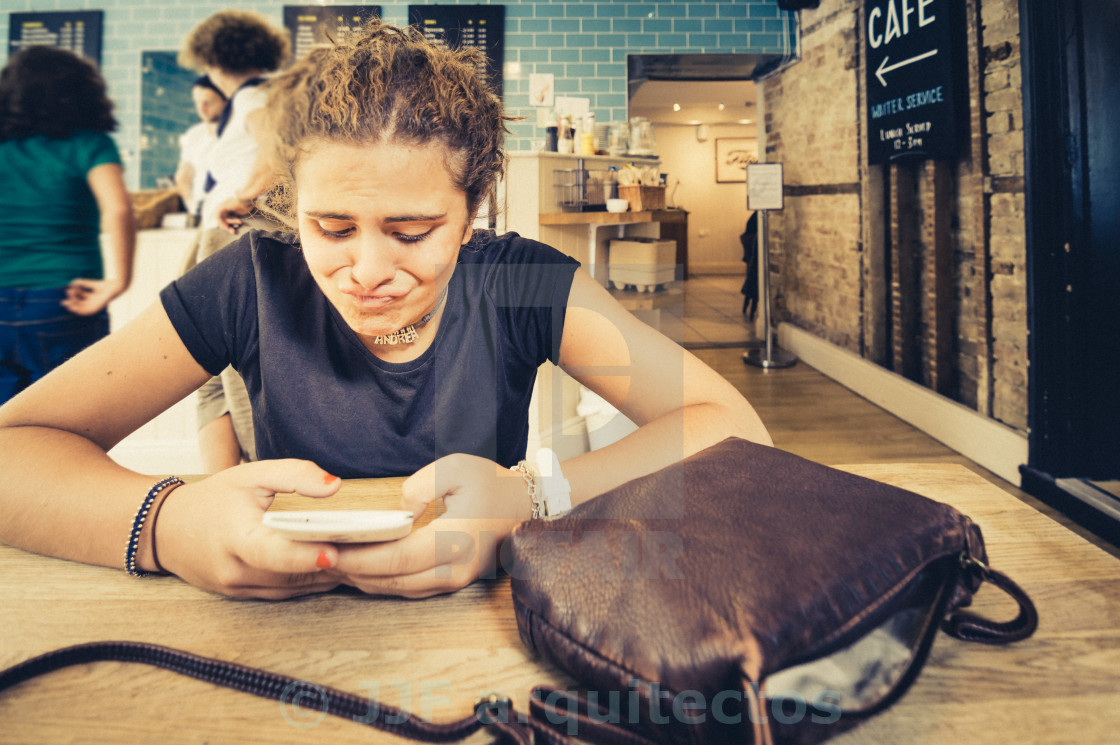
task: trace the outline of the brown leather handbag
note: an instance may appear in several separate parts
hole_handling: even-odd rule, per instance
[[[961,639],[996,644],[1027,638],[1037,626],[1037,614],[1028,596],[1006,576],[989,568],[979,527],[953,508],[908,491],[836,470],[770,447],[731,438],[673,466],[621,486],[559,518],[525,523],[513,534],[513,598],[524,644],[580,682],[581,693],[536,690],[532,703],[536,717],[582,738],[598,741],[684,743],[815,743],[849,729],[894,703],[919,673],[939,627]],[[997,585],[1019,602],[1018,617],[1000,624],[961,611],[984,580]]]
[[[979,527],[952,508],[910,492],[831,469],[772,448],[731,439],[667,468],[619,487],[557,518],[523,523],[510,539],[513,598],[523,642],[581,683],[580,692],[534,689],[528,715],[512,711],[508,700],[497,695],[480,701],[472,714],[458,721],[434,724],[384,704],[371,708],[369,698],[286,676],[168,648],[133,642],[102,642],[59,649],[0,671],[0,691],[52,670],[105,659],[144,663],[268,698],[320,697],[323,711],[401,736],[432,742],[455,742],[483,728],[505,743],[561,743],[571,734],[584,741],[638,745],[649,743],[816,743],[851,727],[894,703],[919,673],[939,626],[958,638],[997,644],[1029,637],[1038,622],[1031,600],[1010,579],[988,567]],[[1008,592],[1020,604],[1017,618],[1000,624],[961,611],[984,580]]]

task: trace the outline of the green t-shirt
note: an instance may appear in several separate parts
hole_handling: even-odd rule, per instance
[[[114,141],[104,132],[77,131],[67,139],[51,139],[39,136],[0,142],[0,287],[48,288],[65,286],[76,277],[103,278],[100,244],[100,212],[87,180],[89,170],[104,163],[120,163],[120,156]]]

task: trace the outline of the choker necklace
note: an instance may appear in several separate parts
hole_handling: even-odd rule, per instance
[[[434,308],[417,322],[409,325],[389,334],[375,336],[373,340],[373,344],[385,344],[389,345],[406,344],[412,343],[419,337],[416,328],[425,324],[434,316],[441,306],[447,294],[447,287],[445,286],[443,293]]]

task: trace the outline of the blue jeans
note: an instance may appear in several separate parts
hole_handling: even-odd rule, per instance
[[[0,405],[11,398],[69,358],[108,334],[109,330],[109,317],[106,311],[90,316],[81,316],[71,313],[60,305],[65,296],[65,288],[38,289],[0,288]]]

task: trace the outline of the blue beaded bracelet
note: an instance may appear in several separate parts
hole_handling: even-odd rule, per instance
[[[147,575],[152,573],[141,569],[137,566],[136,555],[139,545],[141,533],[152,504],[159,494],[169,487],[182,485],[184,482],[180,477],[173,476],[164,479],[155,484],[149,491],[137,512],[134,518],[125,554],[125,567],[129,575],[138,577]]]

